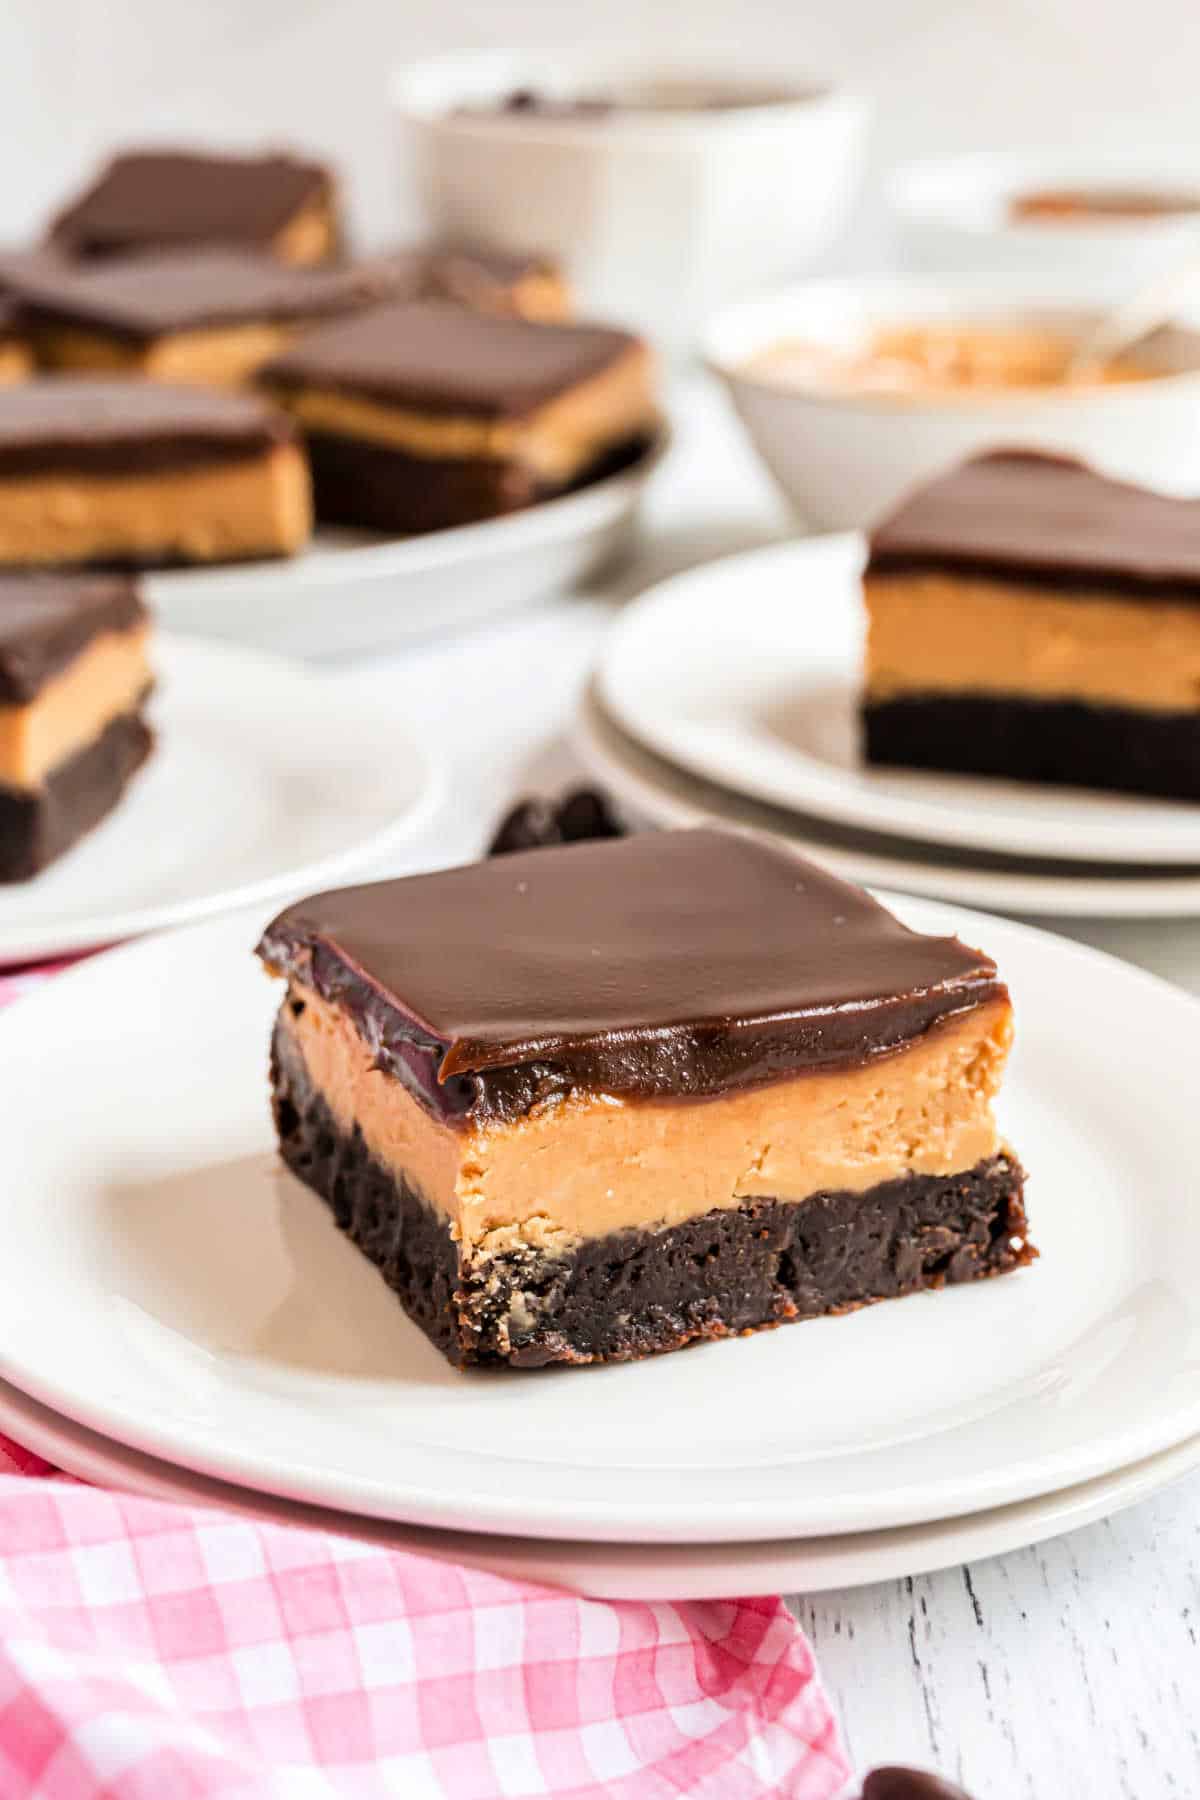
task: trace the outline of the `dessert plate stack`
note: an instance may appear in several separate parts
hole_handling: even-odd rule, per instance
[[[838,534],[750,552],[677,576],[652,589],[624,613],[610,636],[579,717],[578,742],[586,761],[638,819],[672,826],[710,820],[780,833],[843,877],[1012,912],[1082,917],[1138,918],[1200,915],[1200,808],[1169,801],[904,770],[869,769],[860,760],[857,727],[863,624],[860,583],[865,548],[858,534]]]
[[[1200,1119],[1178,1071],[1192,1065],[1200,1002],[1099,953],[1014,923],[924,901],[888,900],[911,926],[984,944],[1011,983],[1020,1027],[1000,1120],[1030,1168],[1029,1205],[1040,1262],[1016,1274],[629,1365],[462,1374],[443,1361],[313,1195],[279,1165],[267,1106],[265,1072],[274,995],[252,956],[264,911],[207,921],[92,958],[0,1014],[0,1094],[23,1130],[11,1134],[0,1200],[0,1428],[72,1472],[156,1494],[214,1501],[281,1517],[333,1517],[341,1528],[602,1594],[694,1596],[818,1588],[897,1576],[1024,1544],[1099,1516],[1200,1463],[1200,1388],[1195,1380],[1200,1222],[1183,1174],[1200,1160]],[[111,1059],[112,1017],[122,1018],[122,1058]]]

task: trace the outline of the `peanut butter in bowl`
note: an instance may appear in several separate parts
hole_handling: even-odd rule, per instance
[[[1200,492],[1200,330],[1190,310],[1100,369],[1076,357],[1125,290],[1112,268],[1101,281],[1083,281],[1065,272],[858,276],[810,279],[729,305],[713,318],[701,344],[707,366],[718,376],[767,471],[811,530],[861,529],[886,516],[908,492],[970,455],[1003,446],[1068,455],[1146,487]]]
[[[939,322],[884,326],[873,331],[863,344],[842,348],[802,339],[781,340],[758,351],[743,365],[746,375],[784,385],[855,393],[946,397],[961,393],[976,395],[990,391],[1051,388],[1068,385],[1068,371],[1076,340],[1065,332],[1036,325],[978,324]],[[1131,355],[1088,368],[1085,379],[1070,378],[1071,387],[1114,384],[1153,379],[1162,369]]]
[[[1089,226],[1180,218],[1200,213],[1200,192],[1158,190],[1146,188],[1100,188],[1054,187],[1037,189],[1016,194],[1009,203],[1009,219],[1015,225],[1072,225]]]

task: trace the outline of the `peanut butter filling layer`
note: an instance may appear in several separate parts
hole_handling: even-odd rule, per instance
[[[272,396],[307,431],[363,439],[431,459],[478,459],[520,463],[548,483],[567,483],[612,446],[656,427],[651,354],[641,345],[633,345],[610,365],[525,417],[493,419],[428,413],[399,407],[357,394],[314,386],[275,389]]]
[[[148,653],[150,626],[143,623],[129,630],[106,632],[96,638],[60,673],[46,683],[33,700],[21,705],[0,706],[0,783],[9,788],[35,790],[55,767],[96,739],[112,720],[135,710],[152,681]]]
[[[309,265],[322,263],[332,256],[336,248],[336,230],[333,206],[329,198],[323,197],[303,206],[271,241],[271,252],[282,261],[292,265]]]
[[[115,335],[73,327],[39,327],[33,336],[41,365],[53,370],[137,374],[164,381],[226,385],[245,380],[258,366],[284,350],[298,333],[295,326],[263,321],[229,326],[180,331],[146,343],[131,342]]]
[[[5,383],[23,380],[31,374],[33,369],[33,359],[31,351],[27,344],[20,339],[0,337],[0,383]]]
[[[162,560],[206,561],[295,552],[305,543],[311,531],[311,498],[307,464],[297,447],[282,444],[259,456],[158,474],[73,475],[60,472],[0,479],[0,562],[22,564],[108,560]]]
[[[754,354],[745,365],[748,371],[770,381],[803,388],[818,386],[854,393],[902,396],[931,394],[950,399],[962,394],[1065,385],[1076,342],[1064,333],[1041,328],[934,323],[896,326],[874,332],[862,347],[847,349],[805,340],[784,340]],[[1120,357],[1091,367],[1071,383],[1082,387],[1150,379],[1158,371],[1132,357]]]
[[[951,1174],[996,1155],[1000,1145],[992,1108],[1012,1038],[1011,1005],[1002,997],[948,1019],[905,1048],[858,1066],[819,1071],[701,1101],[625,1101],[604,1094],[580,1092],[511,1123],[457,1129],[432,1117],[394,1077],[382,1072],[348,1019],[309,990],[293,986],[281,1017],[312,1079],[343,1130],[357,1126],[376,1161],[414,1186],[430,1205],[444,1213],[464,1249],[485,1256],[523,1246],[564,1253],[586,1238],[630,1228],[661,1228],[760,1196],[800,1202],[820,1191],[860,1192],[907,1173]]]
[[[512,310],[516,315],[532,321],[553,323],[568,320],[571,312],[571,295],[563,279],[556,274],[545,272],[537,272],[521,277],[512,292]]]
[[[1053,588],[939,573],[867,576],[865,594],[869,623],[866,660],[867,699],[881,702],[922,693],[984,693],[1165,711],[1200,708],[1200,605],[1171,601],[1128,600],[1103,590],[1066,594]]]

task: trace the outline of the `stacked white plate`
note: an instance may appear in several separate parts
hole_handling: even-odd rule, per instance
[[[73,1472],[145,1491],[329,1521],[353,1531],[602,1594],[695,1596],[836,1586],[915,1572],[1027,1543],[1097,1517],[1199,1464],[1200,1210],[1194,1202],[1200,1128],[1192,1078],[1200,1002],[1100,953],[1014,923],[912,899],[891,902],[915,928],[958,932],[992,951],[1013,990],[1021,1025],[1001,1122],[1030,1170],[1029,1209],[1041,1260],[1018,1274],[630,1365],[517,1373],[453,1371],[406,1318],[382,1281],[275,1156],[264,1079],[274,995],[251,954],[266,909],[203,922],[91,958],[0,1013],[0,1090],[5,1149],[0,1198],[0,1428]]]
[[[1139,797],[866,767],[859,757],[856,714],[862,658],[861,537],[845,534],[804,540],[723,560],[663,582],[626,610],[611,633],[579,722],[579,747],[592,768],[635,814],[657,824],[693,823],[705,818],[778,832],[845,877],[1010,912],[1117,918],[1200,916],[1200,807]]]

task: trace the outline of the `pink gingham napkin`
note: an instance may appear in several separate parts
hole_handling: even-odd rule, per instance
[[[403,1800],[684,1800],[834,1800],[850,1773],[805,1638],[779,1598],[684,1604],[605,1603],[336,1535],[96,1489],[57,1474],[47,1463],[0,1435],[0,1800],[171,1800],[403,1796]],[[0,972],[0,1006],[50,976],[49,969]]]

